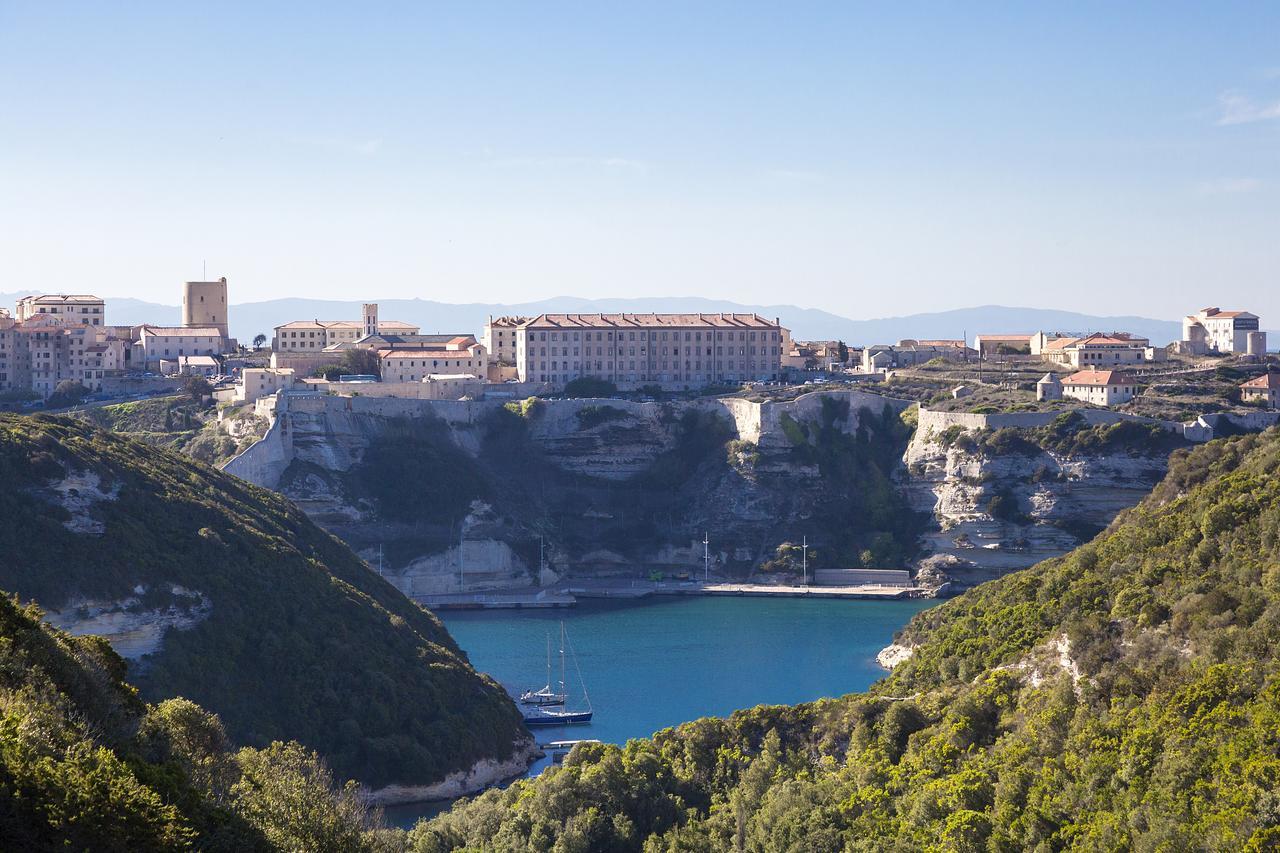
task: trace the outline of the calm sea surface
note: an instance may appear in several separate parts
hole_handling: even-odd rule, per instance
[[[516,695],[523,689],[540,687],[545,683],[547,635],[552,637],[554,679],[559,679],[559,624],[563,620],[583,678],[580,682],[571,656],[567,664],[571,709],[584,707],[583,682],[595,717],[590,725],[534,729],[537,741],[591,738],[619,744],[701,716],[720,716],[759,704],[790,704],[863,690],[884,674],[874,656],[913,615],[935,601],[863,601],[780,598],[690,597],[621,604],[589,604],[562,610],[453,611],[439,615],[476,668],[491,675]],[[440,806],[414,805],[386,809],[388,821],[402,826],[440,810]],[[547,765],[545,759],[530,769],[534,776]]]

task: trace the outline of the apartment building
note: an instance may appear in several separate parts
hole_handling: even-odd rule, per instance
[[[1123,371],[1087,369],[1073,374],[1062,380],[1062,392],[1063,396],[1098,405],[1110,407],[1127,402],[1137,396],[1138,384],[1132,375]]]
[[[579,376],[608,380],[623,388],[649,384],[680,388],[749,381],[775,381],[781,376],[783,330],[777,319],[770,321],[755,314],[544,314],[521,323],[516,330],[516,365],[521,382],[542,382],[558,389]]]
[[[16,303],[16,321],[22,322],[44,315],[51,315],[62,319],[67,325],[78,324],[100,326],[104,324],[105,302],[102,298],[90,295],[44,294],[24,297]]]
[[[490,315],[483,328],[481,340],[490,356],[491,362],[505,366],[514,366],[516,362],[516,335],[518,327],[532,318],[520,316],[504,316],[496,318]]]

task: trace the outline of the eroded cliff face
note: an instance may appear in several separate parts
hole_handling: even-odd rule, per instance
[[[855,557],[887,523],[857,511],[866,490],[857,473],[884,464],[874,479],[883,486],[899,463],[907,432],[897,415],[907,404],[856,391],[814,394],[786,404],[757,404],[737,399],[666,403],[590,400],[545,401],[527,406],[475,401],[425,405],[418,401],[345,401],[333,398],[291,402],[287,422],[291,455],[275,487],[352,547],[405,593],[419,595],[531,586],[564,574],[595,575],[701,570],[704,534],[710,534],[713,571],[744,576],[772,557],[779,543],[807,536]]]
[[[1164,475],[1168,456],[1159,448],[1132,447],[1105,452],[1065,453],[1022,445],[1017,452],[998,453],[959,436],[917,431],[907,449],[899,481],[914,508],[929,515],[932,521],[925,534],[925,551],[944,558],[928,560],[959,586],[970,585],[1063,554],[1107,527],[1119,512],[1140,502]],[[936,575],[935,582],[947,579]]]

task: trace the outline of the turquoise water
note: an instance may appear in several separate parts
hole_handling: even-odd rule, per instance
[[[491,675],[512,692],[541,687],[545,680],[547,634],[552,635],[553,655],[558,647],[559,623],[563,619],[595,713],[592,724],[534,730],[537,741],[591,738],[619,744],[701,716],[720,716],[759,704],[791,704],[863,690],[884,674],[874,657],[914,614],[935,601],[880,601],[780,598],[690,597],[658,599],[642,603],[585,605],[563,610],[450,611],[439,615],[476,668]],[[420,806],[388,809],[388,820],[403,825],[431,810]],[[571,659],[568,664],[570,708],[582,705],[582,691]],[[534,775],[547,765],[545,758],[529,771]]]

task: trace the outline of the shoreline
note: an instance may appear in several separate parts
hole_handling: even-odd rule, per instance
[[[702,596],[781,597],[893,601],[932,597],[927,587],[878,584],[827,586],[791,584],[758,584],[728,581],[645,581],[637,579],[584,579],[545,588],[535,587],[414,596],[416,602],[430,610],[544,609],[574,607],[583,599],[602,599],[619,601],[640,600],[660,596]]]

